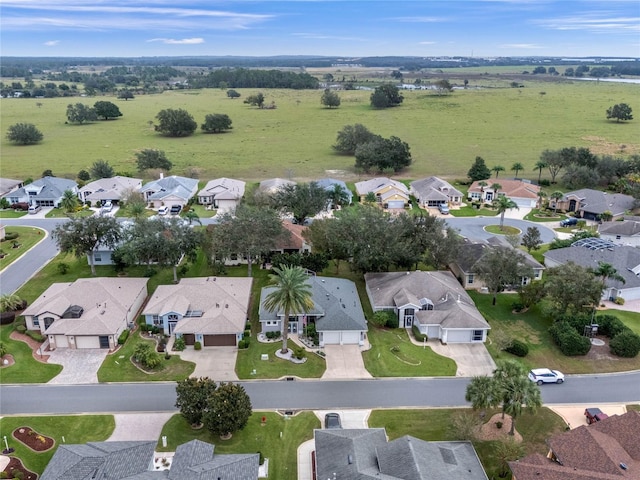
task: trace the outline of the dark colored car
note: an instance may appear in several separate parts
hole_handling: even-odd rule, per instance
[[[587,408],[584,413],[588,424],[592,424],[596,422],[601,421],[609,416],[603,412],[598,408]]]
[[[342,428],[341,424],[341,420],[339,414],[337,413],[327,413],[325,416],[325,428],[328,429],[340,429]]]
[[[179,205],[172,205],[170,209],[170,213],[171,215],[175,215],[179,214],[182,209],[183,208]]]
[[[577,225],[578,219],[574,217],[569,217],[571,218],[567,218],[561,221],[560,224],[562,227],[573,226]]]

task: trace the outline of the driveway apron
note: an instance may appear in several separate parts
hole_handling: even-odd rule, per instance
[[[461,377],[469,377],[485,375],[491,375],[496,368],[496,365],[483,343],[470,343],[450,344],[444,345],[437,341],[428,341],[426,346],[430,346],[434,352],[452,359],[456,362],[457,366],[456,376]]]
[[[324,379],[351,379],[372,378],[371,374],[365,369],[361,349],[358,345],[327,345],[323,348],[326,354],[326,370],[322,377]]]
[[[237,353],[237,347],[205,347],[198,351],[192,347],[188,347],[179,354],[182,360],[195,362],[196,366],[192,376],[199,377],[208,377],[216,381],[236,381],[238,378],[235,372],[235,368]]]
[[[87,384],[98,383],[97,372],[108,353],[108,349],[78,349],[60,348],[47,353],[49,356],[48,363],[59,364],[64,367],[61,373],[48,382],[50,384]]]

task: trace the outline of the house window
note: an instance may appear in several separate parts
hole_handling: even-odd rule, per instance
[[[469,274],[467,278],[467,284],[473,284],[474,282],[474,274]]]
[[[278,321],[274,320],[270,320],[265,322],[266,326],[276,326],[278,325]]]
[[[176,314],[169,314],[168,316],[168,320],[171,321],[178,321],[179,319],[178,315]]]
[[[94,253],[94,261],[96,262],[100,262],[102,261],[101,256],[102,255],[98,253]]]
[[[40,324],[39,325],[39,321],[38,317],[35,316],[33,317],[32,318],[33,325],[38,327]]]
[[[473,330],[472,339],[474,341],[482,341],[483,339],[483,330]]]
[[[621,239],[621,235],[616,235],[616,240],[620,240]]]
[[[539,278],[541,277],[541,271],[539,270],[535,270],[534,273],[534,277],[538,279]]]
[[[162,324],[162,322],[160,319],[159,315],[153,315],[152,318],[153,324],[154,326],[158,326]]]
[[[230,256],[230,260],[235,261],[239,260],[238,259],[238,255],[234,253],[233,252]]]
[[[471,194],[471,198],[476,200],[481,198],[481,193],[477,192],[472,192]]]

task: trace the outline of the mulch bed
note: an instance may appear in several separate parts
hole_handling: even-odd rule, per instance
[[[21,471],[23,474],[23,480],[34,480],[38,479],[38,475],[36,473],[32,472],[24,467],[20,459],[16,457],[10,457],[10,460],[7,466],[4,470],[7,474],[7,478],[12,478],[13,472],[17,471]]]
[[[596,336],[595,338],[602,340],[604,343],[604,345],[592,345],[590,350],[583,358],[596,361],[601,360],[620,360],[621,358],[611,353],[609,345],[610,338],[603,336]]]
[[[38,452],[43,452],[49,450],[54,446],[55,442],[52,438],[40,434],[26,425],[15,429],[12,434],[16,439],[20,441],[32,450]]]

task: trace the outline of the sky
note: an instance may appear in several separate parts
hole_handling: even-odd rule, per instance
[[[84,57],[321,55],[355,58],[362,56],[417,56],[424,57],[457,56],[495,57],[507,56],[616,57],[640,57],[640,0],[429,0],[397,1],[355,0],[250,1],[182,0],[0,0],[0,54],[4,56],[77,56]]]

